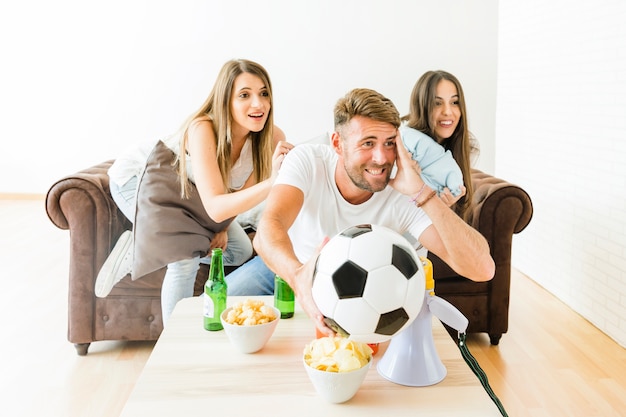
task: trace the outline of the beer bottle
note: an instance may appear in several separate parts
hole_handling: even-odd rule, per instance
[[[212,252],[209,275],[204,288],[204,329],[210,331],[222,330],[223,328],[220,317],[222,313],[226,308],[227,292],[227,285],[225,281],[225,276],[223,264],[223,254],[221,248],[214,248]]]
[[[280,277],[281,276],[275,275],[274,302],[274,306],[280,310],[281,314],[281,319],[289,318],[293,317],[294,313],[294,309],[295,301],[294,293],[292,289],[287,282]]]

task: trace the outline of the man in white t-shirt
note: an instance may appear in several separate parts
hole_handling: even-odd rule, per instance
[[[460,274],[476,281],[488,281],[494,276],[495,268],[486,240],[452,211],[420,177],[420,169],[402,144],[398,131],[400,124],[399,113],[391,101],[373,90],[356,88],[339,100],[334,110],[335,130],[331,136],[331,145],[298,145],[287,155],[270,193],[254,239],[254,246],[267,268],[285,279],[294,290],[300,304],[322,332],[329,335],[334,333],[323,323],[323,317],[311,297],[311,286],[315,263],[322,246],[329,238],[348,227],[364,223],[371,223],[386,226],[400,233],[409,232],[428,250],[434,253]],[[391,179],[394,164],[398,165],[396,175]]]

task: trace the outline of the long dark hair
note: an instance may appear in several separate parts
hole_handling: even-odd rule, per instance
[[[461,84],[455,76],[445,71],[438,70],[425,72],[417,81],[412,91],[410,99],[409,114],[402,118],[408,126],[418,130],[434,139],[447,150],[450,150],[462,172],[466,189],[466,193],[453,207],[456,213],[465,220],[469,220],[473,200],[474,190],[471,179],[471,156],[479,152],[478,143],[469,130],[468,126],[467,113],[464,94]],[[435,134],[433,117],[436,97],[436,89],[441,80],[447,80],[453,83],[457,89],[459,106],[461,115],[457,128],[449,138],[437,138]]]

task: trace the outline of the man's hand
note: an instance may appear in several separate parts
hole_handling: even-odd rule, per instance
[[[326,326],[323,320],[324,317],[313,300],[312,293],[312,287],[313,277],[315,270],[315,264],[323,246],[330,240],[327,236],[322,243],[318,247],[315,252],[307,262],[297,269],[294,279],[295,285],[294,290],[299,303],[307,315],[312,318],[318,330],[326,336],[334,336],[335,334],[333,330]]]
[[[404,146],[401,140],[396,140],[396,147],[397,159],[396,157],[397,171],[396,176],[390,180],[389,185],[401,193],[407,195],[415,195],[420,190],[424,183],[421,177],[421,170],[417,162],[412,159],[409,151]]]

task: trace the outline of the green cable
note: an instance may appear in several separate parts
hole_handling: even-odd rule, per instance
[[[509,417],[501,402],[492,389],[488,381],[488,377],[470,352],[465,342],[466,340],[466,333],[459,333],[459,347],[462,355],[466,362],[478,378],[484,388],[499,410],[502,416]]]

